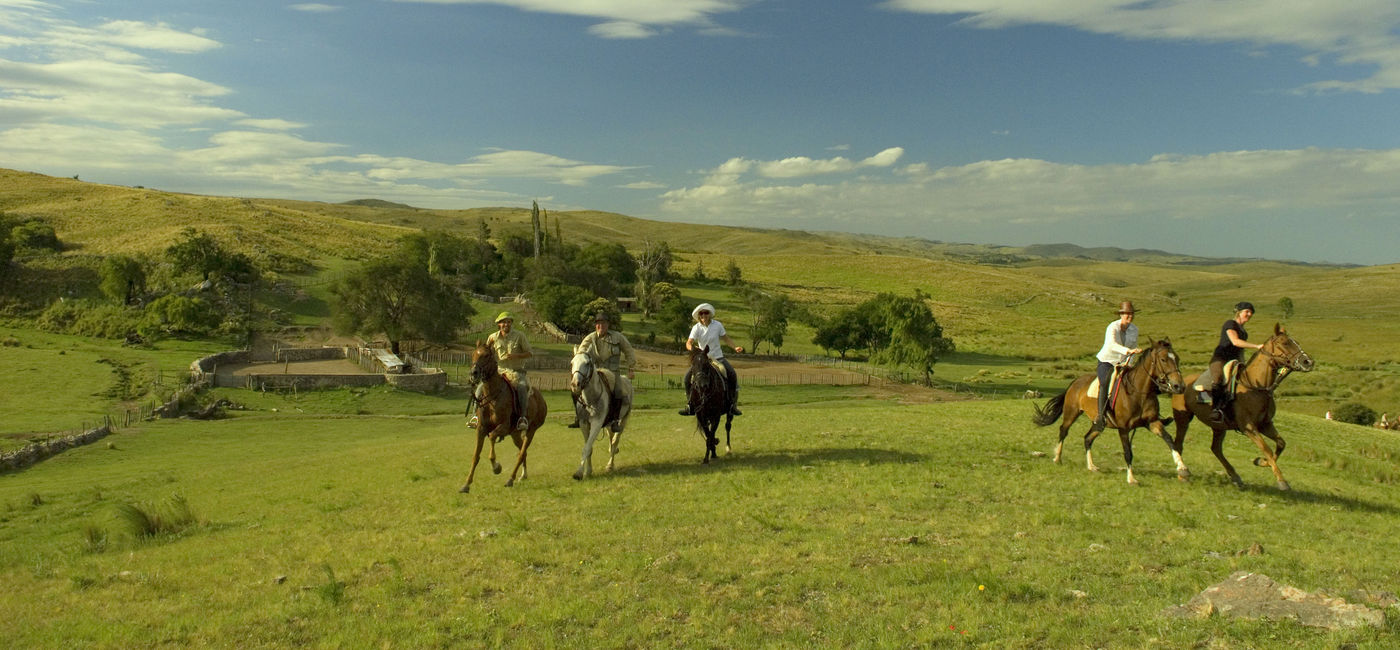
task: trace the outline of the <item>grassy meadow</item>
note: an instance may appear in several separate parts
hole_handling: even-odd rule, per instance
[[[575,483],[581,435],[563,426],[567,395],[550,394],[551,421],[537,433],[528,478],[507,489],[483,458],[471,494],[460,494],[473,446],[455,395],[386,398],[392,391],[327,391],[293,396],[240,392],[249,407],[223,420],[150,422],[0,479],[0,599],[11,647],[239,646],[244,647],[814,647],[1391,647],[1396,628],[1327,632],[1288,622],[1171,619],[1161,614],[1237,570],[1254,571],[1311,592],[1395,591],[1400,573],[1391,561],[1389,529],[1400,510],[1396,489],[1400,435],[1298,415],[1279,417],[1290,447],[1281,464],[1295,490],[1278,493],[1267,469],[1249,466],[1253,446],[1233,435],[1225,449],[1248,483],[1243,491],[1229,486],[1202,433],[1193,433],[1184,456],[1195,478],[1178,483],[1167,450],[1151,435],[1136,440],[1138,489],[1125,485],[1118,442],[1106,436],[1095,447],[1103,473],[1088,473],[1073,444],[1063,466],[1048,460],[1055,428],[1033,428],[1027,401],[999,400],[903,405],[849,387],[754,388],[733,433],[734,452],[707,466],[691,420],[675,416],[670,394],[644,394],[623,441],[616,472],[603,473],[606,451],[595,451],[596,477]],[[372,405],[373,414],[352,415],[354,401]],[[132,508],[147,514],[145,528],[131,523]]]
[[[426,396],[382,387],[280,394],[221,388],[204,396],[235,401],[226,419],[148,421],[0,478],[0,595],[7,647],[564,647],[932,647],[1389,648],[1397,627],[1329,633],[1288,622],[1169,619],[1161,614],[1237,570],[1256,571],[1309,592],[1400,591],[1388,532],[1400,508],[1400,435],[1321,419],[1322,412],[1349,401],[1400,414],[1400,324],[1386,316],[1400,285],[1400,265],[1353,268],[1174,256],[1038,257],[1002,247],[865,236],[664,223],[599,212],[551,212],[567,242],[670,243],[686,301],[712,301],[736,341],[748,347],[752,314],[730,286],[692,279],[698,265],[713,279],[731,258],[758,289],[783,292],[822,316],[882,292],[929,294],[935,316],[959,348],[935,367],[935,384],[979,399],[899,401],[864,386],[746,386],[732,454],[701,466],[703,447],[674,390],[642,390],[614,473],[604,473],[606,446],[595,451],[595,478],[575,483],[581,435],[564,426],[568,395],[549,392],[550,419],[532,449],[529,478],[508,489],[483,459],[471,494],[460,494],[475,439],[464,426],[462,388]],[[421,210],[409,207],[193,196],[0,170],[0,211],[51,222],[67,250],[18,259],[9,303],[0,304],[0,452],[95,421],[116,408],[162,393],[195,358],[236,345],[212,341],[164,341],[136,347],[33,330],[25,312],[60,297],[92,295],[100,254],[158,254],[189,225],[278,270],[260,303],[305,328],[322,328],[329,316],[328,281],[403,233],[432,228],[473,236],[484,221],[495,236],[528,230],[529,209]],[[1246,438],[1231,434],[1225,451],[1247,482],[1243,491],[1230,486],[1201,429],[1192,430],[1184,456],[1195,477],[1178,483],[1168,450],[1150,434],[1136,436],[1136,489],[1125,484],[1119,442],[1107,435],[1095,445],[1102,474],[1085,472],[1077,425],[1060,466],[1049,460],[1056,429],[1031,426],[1031,402],[1004,398],[1032,388],[1050,396],[1091,368],[1104,328],[1120,300],[1134,300],[1144,335],[1171,338],[1188,373],[1204,366],[1231,305],[1246,298],[1259,308],[1249,328],[1256,341],[1281,320],[1319,365],[1283,383],[1278,424],[1289,445],[1280,465],[1295,490],[1279,493]],[[792,322],[781,352],[820,355],[809,325]],[[628,313],[623,327],[634,342],[674,335]],[[480,304],[464,342],[487,330],[499,306]],[[564,356],[567,345],[537,341],[539,353]],[[1296,309],[1285,321],[1277,303],[1286,296]]]

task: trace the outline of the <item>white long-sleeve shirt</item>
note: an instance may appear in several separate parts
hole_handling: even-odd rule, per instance
[[[1138,331],[1135,324],[1129,323],[1125,328],[1121,326],[1121,320],[1113,320],[1106,329],[1104,345],[1095,357],[1100,361],[1119,365],[1126,359],[1129,351],[1137,347]]]

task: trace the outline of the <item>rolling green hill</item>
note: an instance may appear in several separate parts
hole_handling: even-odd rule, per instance
[[[823,314],[883,291],[930,294],[935,315],[963,353],[987,354],[1010,359],[1075,362],[1089,368],[1103,328],[1120,300],[1132,299],[1142,311],[1138,324],[1146,336],[1171,338],[1189,368],[1204,366],[1220,326],[1237,300],[1250,299],[1260,308],[1251,329],[1261,334],[1282,318],[1277,301],[1288,296],[1297,309],[1286,325],[1321,363],[1319,372],[1289,380],[1298,408],[1320,411],[1342,400],[1363,399],[1379,411],[1400,407],[1400,326],[1387,315],[1400,288],[1400,265],[1348,267],[1261,260],[1210,260],[1150,250],[1088,249],[1073,245],[1010,247],[864,235],[729,227],[654,221],[597,211],[547,211],[548,225],[570,243],[608,242],[636,249],[648,241],[667,241],[677,255],[676,271],[689,276],[700,263],[714,277],[732,259],[742,269],[745,280],[772,291],[782,291]],[[392,237],[424,228],[475,235],[483,221],[496,238],[529,231],[530,211],[525,206],[433,211],[371,199],[339,204],[290,200],[209,197],[97,184],[0,169],[0,211],[47,220],[69,248],[60,258],[27,261],[69,284],[82,281],[62,275],[63,260],[115,253],[155,253],[166,247],[183,228],[195,226],[216,236],[225,245],[264,262],[280,258],[308,261],[322,274],[377,254]],[[810,331],[798,329],[784,351],[821,352],[809,343]]]

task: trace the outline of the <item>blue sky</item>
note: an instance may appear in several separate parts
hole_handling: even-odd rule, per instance
[[[0,166],[92,181],[206,194],[339,201],[374,197],[433,209],[531,204],[553,210],[594,209],[668,221],[917,236],[936,240],[1015,245],[1064,242],[1199,254],[1378,264],[1400,261],[1400,2],[1385,0],[421,0],[306,3],[196,0],[0,0]]]

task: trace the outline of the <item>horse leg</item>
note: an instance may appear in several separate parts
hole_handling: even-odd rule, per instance
[[[1161,438],[1168,447],[1176,464],[1178,479],[1184,481],[1189,477],[1189,472],[1186,467],[1183,459],[1177,448],[1173,444],[1173,440],[1170,434],[1167,432],[1160,419],[1149,422],[1149,429],[1160,438]]]
[[[733,416],[730,414],[726,414],[725,420],[726,440],[726,454],[731,453],[730,438],[730,433]]]
[[[510,476],[505,485],[507,487],[512,487],[516,479],[517,471],[521,480],[526,479],[526,461],[528,449],[533,437],[533,430],[527,430],[522,438],[521,432],[516,431],[512,431],[512,437],[513,441],[519,449],[516,466],[513,469]]]
[[[630,410],[628,406],[624,405],[617,421],[613,425],[613,431],[610,438],[609,453],[609,460],[605,470],[610,472],[614,470],[615,464],[615,458],[619,450],[620,439],[630,415]]]
[[[1256,430],[1252,427],[1246,427],[1246,433],[1256,444],[1265,456],[1261,458],[1255,458],[1253,463],[1257,466],[1267,466],[1272,469],[1276,480],[1276,484],[1279,490],[1287,490],[1291,489],[1287,481],[1283,478],[1277,461],[1279,453],[1284,446],[1283,440],[1278,436],[1277,432],[1270,423],[1260,430]],[[1268,443],[1264,439],[1265,435],[1277,443],[1278,451],[1270,450]]]
[[[465,493],[469,493],[470,487],[473,481],[476,468],[478,464],[486,435],[478,429],[477,438],[472,464],[465,484],[460,488],[460,492]]]
[[[1101,430],[1097,430],[1092,427],[1085,435],[1084,443],[1086,458],[1086,464],[1088,471],[1095,472],[1099,472],[1100,468],[1095,464],[1092,458],[1092,447],[1093,443],[1101,432]]]
[[[574,480],[581,480],[591,475],[592,471],[591,466],[591,458],[594,445],[602,425],[601,420],[603,416],[591,416],[585,421],[588,427],[588,432],[585,438],[580,465],[578,469],[573,475]]]
[[[1177,410],[1174,405],[1173,411],[1176,433],[1171,443],[1174,457],[1178,459],[1178,478],[1183,481],[1190,477],[1190,472],[1185,466],[1182,454],[1184,447],[1184,441],[1189,426],[1195,414],[1187,408]]]
[[[1238,488],[1243,489],[1244,485],[1242,480],[1234,468],[1226,459],[1223,453],[1223,441],[1225,437],[1226,431],[1222,429],[1216,429],[1212,428],[1212,440],[1211,447],[1212,451],[1225,469],[1232,483]]]
[[[1132,433],[1132,429],[1120,428],[1119,431],[1120,439],[1123,446],[1124,459],[1127,466],[1127,483],[1136,486],[1140,484],[1135,478],[1133,470]]]

